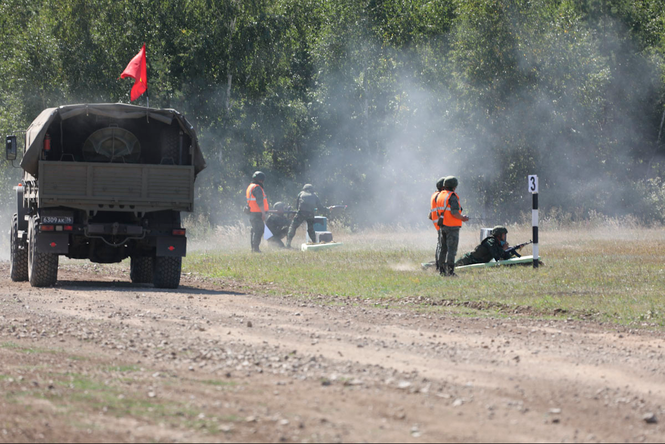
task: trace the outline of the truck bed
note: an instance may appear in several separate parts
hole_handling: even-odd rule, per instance
[[[40,161],[37,197],[40,207],[62,206],[86,210],[111,211],[130,211],[147,212],[167,209],[179,211],[192,211],[193,204],[195,171],[194,166],[105,163]]]

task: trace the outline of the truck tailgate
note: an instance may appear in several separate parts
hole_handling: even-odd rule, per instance
[[[195,171],[193,166],[104,163],[76,162],[59,162],[39,161],[39,206],[63,206],[87,210],[112,211],[156,211],[166,209],[181,211],[191,211],[193,204]]]

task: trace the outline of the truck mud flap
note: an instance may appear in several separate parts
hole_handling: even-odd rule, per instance
[[[186,254],[186,245],[187,241],[186,237],[162,236],[156,238],[156,256],[161,257],[184,257]]]
[[[19,186],[15,187],[17,195],[17,204],[18,230],[23,231],[28,231],[28,222],[25,218],[27,213],[27,209],[23,207],[24,186]]]
[[[69,234],[65,233],[39,233],[36,238],[36,251],[40,253],[67,254],[69,250]]]

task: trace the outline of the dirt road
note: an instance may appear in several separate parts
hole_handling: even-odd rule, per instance
[[[57,288],[39,289],[9,281],[6,262],[0,268],[0,441],[489,441],[663,441],[665,437],[665,378],[663,333],[568,320],[532,320],[528,318],[463,318],[326,297],[269,296],[269,287],[240,292],[237,283],[186,276],[177,292],[130,284],[126,268],[62,265]]]

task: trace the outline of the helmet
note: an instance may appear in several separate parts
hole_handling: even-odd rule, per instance
[[[286,210],[286,206],[283,202],[279,201],[281,202],[276,202],[273,206],[274,210],[279,211],[284,211]]]
[[[503,226],[498,225],[494,227],[493,226],[492,233],[491,231],[492,236],[497,236],[508,233],[508,230]]]
[[[252,179],[256,181],[262,182],[264,181],[266,176],[265,175],[264,173],[260,171],[257,171],[253,174]]]
[[[447,188],[455,188],[457,187],[459,183],[458,179],[454,176],[447,176],[444,181],[443,186]]]
[[[445,177],[442,177],[437,181],[436,186],[437,190],[439,191],[443,190],[444,185]]]
[[[309,184],[305,184],[302,190],[308,192],[313,192],[314,190],[314,189],[313,185]]]

